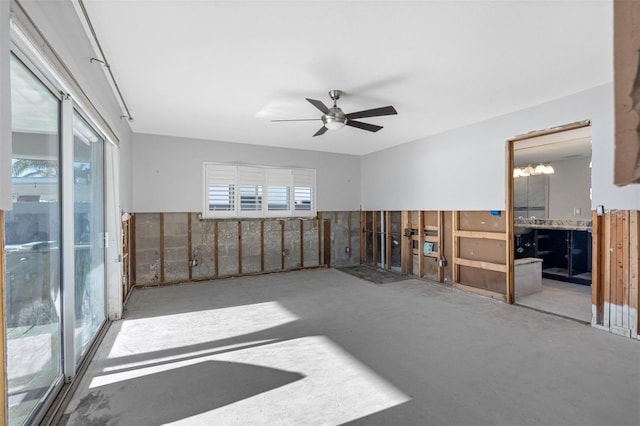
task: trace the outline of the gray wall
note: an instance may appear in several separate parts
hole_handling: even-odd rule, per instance
[[[202,211],[203,197],[203,183],[202,170],[204,161],[248,164],[316,169],[317,203],[317,211],[344,211],[360,209],[360,157],[341,154],[335,154],[304,150],[298,150],[204,140],[144,134],[135,134],[133,145],[133,211],[138,212],[191,212]]]
[[[592,150],[593,166],[592,171],[593,193],[592,210],[598,205],[604,205],[606,209],[640,209],[640,186],[617,187],[613,184],[614,130],[613,85],[609,83],[543,104],[368,155],[362,158],[362,202],[364,210],[504,210],[506,205],[506,180],[507,176],[506,155],[507,139],[529,132],[587,119],[591,119],[593,141]]]

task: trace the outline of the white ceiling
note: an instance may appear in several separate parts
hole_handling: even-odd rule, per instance
[[[561,97],[612,81],[612,9],[611,0],[573,1],[333,1],[83,1],[135,121],[130,124],[135,132],[335,152],[362,155]],[[345,93],[339,104],[345,112],[394,105],[399,115],[360,120],[384,126],[377,134],[349,127],[312,138],[322,122],[271,123],[271,119],[319,118],[321,113],[303,98],[311,97],[329,104],[328,90],[341,88]]]

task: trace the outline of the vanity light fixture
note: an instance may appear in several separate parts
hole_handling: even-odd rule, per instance
[[[546,164],[541,163],[534,168],[532,165],[528,165],[525,167],[518,167],[514,168],[513,173],[513,178],[522,177],[526,177],[536,175],[547,174],[551,174],[556,173],[554,169],[550,164],[544,165]]]

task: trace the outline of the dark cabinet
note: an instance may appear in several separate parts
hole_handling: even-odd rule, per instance
[[[534,236],[535,257],[543,259],[543,277],[553,279],[588,285],[591,285],[591,231],[577,230],[535,229]]]

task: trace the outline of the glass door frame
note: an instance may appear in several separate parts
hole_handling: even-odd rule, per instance
[[[27,421],[36,424],[43,420],[59,395],[65,384],[71,382],[76,376],[78,371],[87,361],[87,357],[108,323],[107,254],[106,173],[106,148],[108,139],[83,109],[50,78],[46,76],[46,67],[34,52],[16,43],[12,35],[10,43],[10,54],[15,56],[52,94],[59,102],[59,134],[58,138],[59,180],[60,250],[60,287],[61,299],[60,314],[61,364],[60,375],[52,384],[50,392],[39,404],[39,408],[33,412]],[[75,255],[74,184],[74,112],[82,117],[91,128],[103,140],[101,153],[102,181],[102,226],[103,232],[101,244],[104,268],[102,272],[103,282],[102,291],[104,295],[103,299],[104,319],[88,343],[84,352],[77,363],[75,357],[75,324],[76,320],[75,309]]]

